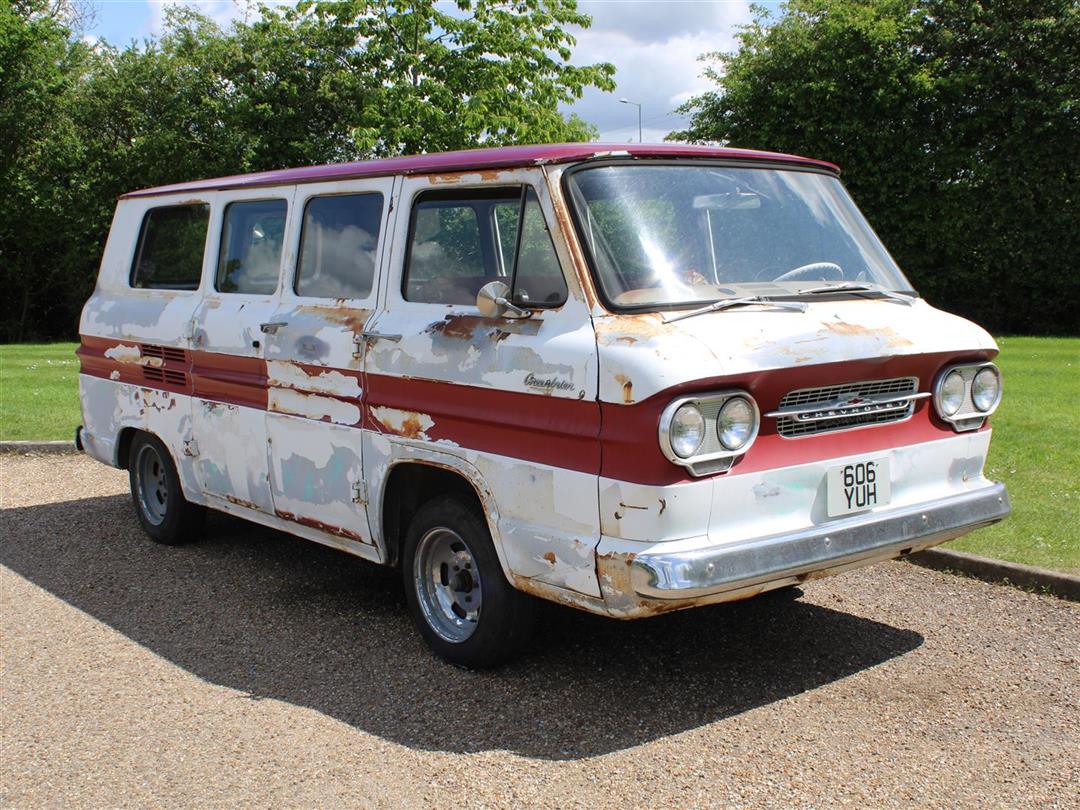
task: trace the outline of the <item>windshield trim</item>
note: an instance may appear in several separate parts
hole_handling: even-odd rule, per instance
[[[684,158],[673,159],[631,158],[606,158],[587,160],[572,164],[563,171],[560,180],[561,191],[569,211],[574,230],[574,235],[585,258],[593,287],[600,302],[609,312],[631,314],[687,310],[727,299],[721,298],[710,300],[704,299],[659,303],[629,304],[617,305],[609,298],[599,275],[597,264],[588,240],[584,237],[585,229],[570,182],[574,174],[601,167],[642,165],[657,166],[682,166],[691,165],[788,171],[822,175],[839,180],[841,173],[822,166],[790,163],[784,161],[749,158]],[[796,300],[815,300],[821,296],[806,296],[794,291],[789,295],[773,295],[768,297],[777,301]],[[838,291],[834,294],[869,299],[866,293]],[[888,251],[867,220],[867,226],[884,250]],[[918,293],[911,288],[916,298]],[[907,280],[901,269],[901,276]]]

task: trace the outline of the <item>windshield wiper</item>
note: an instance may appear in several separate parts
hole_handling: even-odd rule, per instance
[[[755,305],[768,306],[780,309],[802,312],[806,312],[807,304],[799,302],[777,301],[764,296],[754,296],[734,299],[723,299],[700,308],[686,312],[664,319],[664,323],[670,323],[711,312],[715,312],[738,307]]]
[[[846,282],[798,291],[797,295],[818,295],[832,293],[871,293],[879,295],[891,300],[897,301],[909,306],[913,305],[914,299],[913,297],[872,285],[854,282]]]

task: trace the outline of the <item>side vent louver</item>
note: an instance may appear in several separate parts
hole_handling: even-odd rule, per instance
[[[186,372],[187,360],[186,350],[174,347],[166,347],[147,344],[141,344],[140,349],[143,357],[158,358],[163,361],[163,366],[143,366],[143,376],[146,381],[167,384],[174,386],[187,387],[187,376]],[[175,365],[181,366],[182,368],[169,367]]]

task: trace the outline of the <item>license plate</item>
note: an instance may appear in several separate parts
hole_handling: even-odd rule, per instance
[[[888,457],[869,460],[852,462],[830,468],[827,473],[827,511],[829,518],[863,511],[890,503],[891,492]]]

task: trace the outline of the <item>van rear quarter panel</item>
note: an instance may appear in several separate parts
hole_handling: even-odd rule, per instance
[[[193,315],[201,297],[194,291],[134,289],[129,283],[135,248],[145,211],[153,207],[183,203],[209,203],[211,195],[119,200],[107,240],[95,289],[82,310],[80,322],[80,397],[88,453],[106,463],[117,464],[118,438],[127,427],[157,434],[174,455],[185,492],[195,502],[203,501],[189,457],[184,456],[184,439],[191,436],[190,387],[186,353]],[[171,347],[178,350],[167,357],[146,347]],[[204,270],[208,255],[204,248]],[[170,382],[163,381],[167,371]]]

